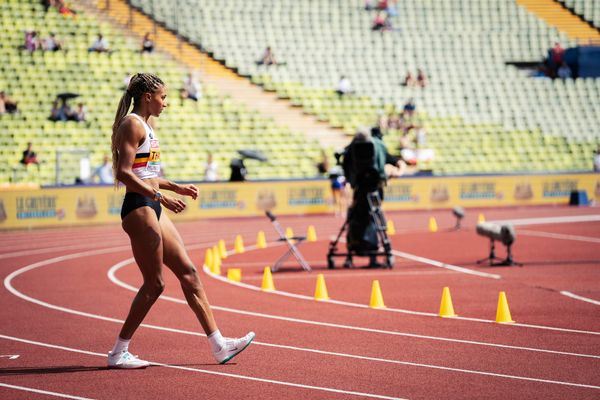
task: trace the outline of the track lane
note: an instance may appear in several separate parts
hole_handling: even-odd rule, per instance
[[[515,394],[512,390],[516,388],[516,393],[529,394],[529,397],[535,397],[543,394],[548,398],[559,398],[572,397],[575,392],[578,398],[592,398],[593,394],[583,389],[574,389],[577,391],[559,389],[555,390],[548,390],[546,384],[538,383],[521,384],[512,382],[508,383],[506,378],[501,378],[497,381],[493,378],[489,377],[482,379],[458,378],[461,383],[456,385],[457,374],[444,373],[438,374],[421,371],[413,366],[413,368],[402,369],[397,383],[402,395],[407,395],[407,397],[445,397],[466,398],[463,385],[468,384],[472,390],[477,390],[482,389],[481,393],[487,393],[491,399],[501,393],[508,391]],[[328,307],[328,305],[318,304],[311,302],[310,305],[305,305],[298,302],[291,303],[294,310],[289,310],[290,304],[279,300],[275,299],[276,296],[260,293],[260,295],[264,295],[259,300],[253,299],[248,300],[245,296],[239,296],[238,291],[234,297],[231,291],[218,284],[204,278],[208,290],[210,290],[209,296],[215,304],[239,307],[245,306],[249,309],[255,309],[260,306],[261,311],[266,310],[275,310],[282,311],[290,315],[308,313],[309,316],[326,321],[338,319],[341,322],[347,322],[353,313],[349,310],[340,311],[338,307]],[[362,321],[367,325],[382,326],[388,329],[398,329],[397,323],[401,323],[402,327],[419,326],[418,331],[421,332],[421,329],[436,331],[436,326],[438,332],[446,330],[455,334],[464,335],[483,335],[482,332],[473,332],[465,331],[464,326],[455,324],[459,321],[450,321],[435,319],[426,322],[421,318],[414,317],[414,321],[411,322],[413,318],[406,317],[399,320],[388,320],[383,313],[372,312],[375,310],[364,310],[372,313],[361,313],[360,316]],[[404,339],[399,342],[395,339],[390,342],[394,344],[398,343],[411,349],[404,354],[409,360],[414,357],[418,359],[426,359],[433,354],[437,354],[444,362],[448,363],[448,360],[454,361],[462,355],[465,356],[465,352],[459,345],[456,349],[454,345],[448,346],[435,346],[428,348],[417,341],[413,342]],[[164,322],[165,314],[170,314],[165,320],[172,326],[180,326],[184,328],[188,327],[192,332],[197,328],[197,322],[193,318],[185,306],[175,304],[171,307],[163,302],[159,302],[157,312],[153,317],[152,322]],[[177,360],[184,360],[187,355],[174,352],[175,346],[169,347],[162,344],[166,339],[171,338],[171,333],[160,332],[156,335],[148,333],[145,328],[143,335],[144,339],[136,340],[136,347],[139,345],[141,350],[147,349],[151,353],[155,353],[159,348],[162,355],[162,347],[166,347],[164,356],[166,358],[170,356]],[[334,339],[325,339],[320,337],[314,338],[308,332],[315,330],[314,328],[308,329],[294,327],[291,328],[293,332],[297,332],[297,336],[287,338],[292,344],[306,342],[314,347],[321,346],[328,351],[338,348],[336,346],[344,347],[344,343],[339,343]],[[235,332],[236,329],[242,331],[253,321],[257,321],[256,318],[241,316],[233,316],[229,313],[224,311],[217,311],[220,323],[223,327]],[[273,325],[271,322],[265,323],[262,319],[257,322],[264,325],[267,330],[260,333],[261,337],[267,337],[272,334],[271,342],[278,343],[274,341],[281,336],[280,331],[290,332],[289,323],[281,323],[278,329],[279,322]],[[66,288],[63,295],[70,298],[69,301],[73,301],[74,305],[80,305],[86,309],[86,306],[93,310],[96,306],[102,311],[106,311],[105,307],[109,304],[96,304],[92,301],[84,299],[78,299],[72,300],[74,296],[77,296],[78,290]],[[341,368],[336,360],[331,375],[325,374],[319,375],[319,379],[335,379],[331,376],[348,374],[347,370],[351,370],[358,365],[361,370],[369,367],[351,362],[343,364]],[[122,293],[121,288],[108,288],[102,285],[98,288],[99,293],[107,290],[109,297],[115,296],[123,301],[122,305],[125,311],[131,297],[131,293]],[[513,357],[502,349],[494,359],[491,366],[502,366],[506,363],[508,369],[517,367],[512,365],[508,358],[512,358],[512,364],[521,359],[519,355]],[[549,341],[551,346],[557,345],[557,339],[560,345],[573,349],[575,345],[571,346],[570,339],[561,335],[542,335]],[[508,332],[514,332],[513,327],[503,327],[499,330],[497,326],[492,325],[494,328],[483,333],[486,338],[500,338]],[[122,278],[127,281],[134,284],[138,282],[136,277],[137,273],[135,267],[131,266],[122,270]],[[107,333],[109,345],[114,339],[114,330],[118,329],[118,325],[114,323],[104,322],[99,322],[100,326],[103,326]],[[262,349],[257,352],[256,356],[260,356],[256,363],[264,362],[261,358],[276,359],[281,349],[275,349],[266,353]],[[86,277],[90,282],[89,284],[92,288],[97,281],[93,279],[94,275],[89,273],[90,268],[89,262],[83,266],[79,265],[73,267],[76,271],[83,272],[87,272]],[[576,370],[583,371],[595,370],[596,364],[591,366],[588,364],[573,363],[569,361],[567,365],[571,368]],[[173,333],[172,341],[166,340],[171,343],[179,343],[183,340],[183,345],[177,345],[177,348],[181,348],[184,353],[189,351],[190,346],[184,344],[186,340],[181,338],[181,334]],[[380,344],[372,346],[357,347],[361,354],[367,354],[371,351],[376,354],[381,352]],[[181,297],[175,281],[169,276],[168,289],[168,294]],[[187,243],[195,243],[200,236],[192,229],[185,235]],[[54,293],[44,290],[44,284],[37,288],[33,288],[44,295],[49,294],[51,298],[56,294],[58,302],[65,299],[60,297],[61,293]],[[439,390],[425,391],[423,387],[423,381],[434,382],[438,385]],[[329,356],[322,355],[316,358],[312,355],[308,359],[315,362],[308,363],[313,367],[322,363],[322,357],[328,358]],[[368,340],[364,343],[371,343],[385,340],[378,335],[368,334],[367,337],[373,337],[373,340]],[[439,297],[440,293],[436,293],[431,302],[433,304],[434,312],[439,305]],[[293,361],[292,366],[306,365],[306,359],[303,357]],[[197,260],[203,258],[203,248],[196,250],[194,257]],[[52,325],[49,320],[47,324],[41,324],[44,326],[54,327],[54,330],[61,331],[60,325]],[[45,276],[35,276],[46,281],[46,287],[50,286],[52,281]],[[515,315],[514,308],[515,300],[509,292],[509,301],[511,301],[511,309]],[[363,333],[354,336],[353,343],[355,343],[365,336]],[[248,357],[248,360],[244,361],[249,363],[254,362],[252,353],[242,355]],[[11,260],[11,269],[19,265],[21,260]],[[525,341],[529,338],[525,337],[511,338],[508,340]],[[453,277],[453,274],[440,275],[434,274],[430,274],[434,276],[448,278]],[[309,289],[302,290],[309,293],[314,289],[314,281],[309,285]],[[456,294],[456,290],[453,289],[453,300],[457,303],[456,298],[460,296]],[[489,356],[496,356],[494,352],[488,352],[487,350],[483,353]],[[62,275],[71,275],[71,267],[67,266],[67,273]],[[94,327],[97,328],[90,331],[92,336],[97,335],[96,331],[98,327]],[[251,242],[253,235],[249,234],[247,238],[246,242]],[[108,259],[118,262],[120,257],[111,257]],[[302,283],[302,279],[289,279],[298,283]],[[386,296],[386,303],[393,300],[393,296],[388,300],[390,296]],[[211,379],[205,383],[206,385],[215,384]],[[201,339],[201,347],[205,347],[204,339]],[[557,366],[556,360],[552,360],[550,364]],[[377,380],[380,375],[376,374],[371,376]],[[108,326],[114,325],[114,329],[106,328],[105,323]],[[148,346],[146,340],[151,341],[153,345]],[[189,315],[182,319],[182,312]],[[73,319],[72,325],[77,327],[77,323]],[[412,277],[423,278],[419,274]],[[261,390],[265,390],[264,385],[260,385]],[[5,271],[4,267],[0,267],[0,271]],[[537,359],[537,361],[544,362],[544,359]],[[456,361],[458,366],[463,361]],[[321,328],[317,328],[318,333],[322,331]],[[103,268],[98,268],[99,274]],[[555,356],[561,359],[565,356]],[[210,356],[205,348],[206,355]],[[122,307],[120,302],[117,307]],[[415,354],[410,352],[415,349]],[[245,386],[249,385],[241,385],[240,389]],[[191,361],[197,363],[197,359]],[[267,389],[266,394],[271,393]],[[449,380],[448,376],[454,377]],[[25,284],[25,282],[21,282],[18,284]],[[156,377],[153,376],[154,379],[161,379]],[[391,287],[396,287],[396,283]],[[114,307],[110,307],[112,312]],[[396,327],[394,328],[394,322],[396,323]],[[418,350],[422,353],[418,355]],[[199,379],[194,376],[194,380]],[[18,317],[15,321],[19,322]],[[77,279],[72,282],[76,283]],[[332,290],[330,287],[330,295]],[[307,342],[306,338],[310,338]],[[468,358],[469,351],[466,356]],[[123,259],[122,254],[120,259]],[[90,325],[97,325],[93,323]],[[106,269],[105,265],[104,274]]]
[[[159,315],[161,315],[168,314],[166,315],[171,314],[172,314],[172,312],[170,313],[159,313]],[[373,310],[369,310],[367,311],[371,311]],[[465,352],[460,352],[463,353]]]

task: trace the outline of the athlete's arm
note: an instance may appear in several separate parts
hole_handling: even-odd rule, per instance
[[[126,118],[119,128],[117,135],[120,138],[118,146],[119,154],[116,173],[116,178],[126,186],[131,191],[153,198],[158,190],[145,181],[137,177],[133,172],[133,164],[138,146],[145,140],[145,130],[141,122],[134,118]],[[160,200],[161,204],[170,210],[175,212],[179,212],[185,209],[186,205],[182,200],[174,197],[163,195]],[[158,182],[160,187],[160,181],[163,179],[153,179]]]
[[[191,197],[195,200],[197,198],[199,190],[195,185],[191,184],[179,184],[162,178],[158,178],[159,186],[160,188],[172,191],[178,194]]]

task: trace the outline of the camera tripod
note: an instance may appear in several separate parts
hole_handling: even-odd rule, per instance
[[[335,240],[330,242],[327,257],[327,264],[329,269],[335,268],[334,257],[346,257],[343,266],[345,268],[353,268],[353,256],[369,257],[370,261],[368,267],[373,268],[383,267],[384,268],[393,268],[394,262],[394,257],[391,252],[391,245],[387,233],[387,224],[381,206],[381,198],[378,190],[366,193],[366,199],[368,207],[368,218],[367,223],[370,221],[374,226],[377,243],[373,248],[360,248],[356,249],[352,243],[347,243],[347,252],[338,252],[337,247],[341,237],[349,226],[353,219],[358,217],[356,214],[360,212],[360,205],[358,200],[361,196],[359,191],[355,192],[355,199],[354,203],[348,212],[346,220]],[[385,264],[377,263],[377,256],[385,256]],[[364,231],[367,231],[367,226]]]

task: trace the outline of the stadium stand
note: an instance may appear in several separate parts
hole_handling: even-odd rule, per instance
[[[197,103],[179,100],[178,92],[188,71],[161,53],[139,55],[139,39],[126,36],[107,23],[78,9],[74,16],[61,15],[52,7],[46,13],[40,1],[0,2],[0,18],[4,32],[0,43],[1,65],[0,88],[18,101],[19,113],[0,115],[0,183],[34,182],[40,184],[72,184],[80,174],[83,159],[87,158],[92,167],[101,164],[103,156],[109,152],[111,129],[117,102],[122,93],[124,77],[133,72],[146,71],[158,73],[171,89],[170,109],[157,122],[165,153],[164,161],[168,177],[179,180],[201,180],[207,151],[211,151],[219,164],[221,178],[228,179],[230,159],[238,157],[237,150],[247,148],[259,150],[268,157],[268,161],[246,160],[249,179],[270,178],[307,177],[315,175],[314,161],[318,158],[321,150],[317,142],[305,138],[219,93],[208,83],[203,84],[202,97]],[[82,101],[88,109],[86,122],[48,120],[53,102],[59,93],[74,93],[79,96],[69,101],[73,106]],[[27,30],[38,32],[38,37],[45,38],[52,32],[64,43],[65,51],[20,50]],[[28,142],[32,142],[41,164],[39,169],[34,166],[25,167],[18,162]],[[114,52],[108,53],[87,52],[98,33],[102,33]]]
[[[577,15],[581,16],[585,20],[589,22],[596,27],[600,29],[600,3],[595,0],[560,0],[565,6],[571,10]]]
[[[184,13],[167,4],[141,0],[131,0],[132,4],[173,30],[195,42],[216,59],[270,91],[350,134],[359,126],[374,124],[379,115],[401,110],[407,100],[413,97],[417,106],[416,118],[427,130],[427,146],[434,150],[435,158],[428,166],[437,174],[496,172],[589,170],[591,155],[599,140],[598,123],[600,119],[600,83],[598,79],[554,80],[532,77],[507,62],[540,63],[553,43],[559,42],[565,47],[577,46],[577,42],[517,4],[521,2],[498,0],[468,0],[457,2],[430,0],[399,1],[396,5],[397,16],[392,17],[392,30],[382,32],[370,30],[375,11],[364,10],[364,1],[305,1],[282,0],[275,3],[258,0],[181,0],[179,4]],[[401,83],[406,72],[422,68],[430,78],[426,88],[404,87]],[[356,94],[339,98],[334,87],[342,74],[349,76]],[[266,46],[271,46],[276,56],[285,65],[265,66],[256,64]],[[384,137],[389,146],[397,147],[401,132],[392,130]]]

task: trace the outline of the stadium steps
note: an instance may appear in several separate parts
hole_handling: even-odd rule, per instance
[[[554,0],[517,0],[518,4],[544,21],[548,24],[565,33],[568,37],[582,43],[595,43],[600,42],[600,33],[580,18],[572,13]]]
[[[189,68],[200,70],[202,74],[202,79],[210,81],[222,94],[229,95],[234,99],[261,113],[271,117],[279,124],[287,126],[296,131],[303,132],[307,139],[316,139],[323,147],[337,149],[348,144],[348,138],[340,130],[332,128],[328,124],[318,121],[314,117],[303,114],[300,109],[292,107],[289,101],[279,99],[275,93],[269,93],[254,85],[248,80],[239,76],[195,47],[180,39],[173,33],[159,25],[146,15],[132,7],[123,0],[112,0],[108,9],[106,0],[97,0],[92,3],[98,11],[107,15],[122,28],[126,27],[130,31],[142,38],[147,31],[153,33],[156,48],[166,53]]]

